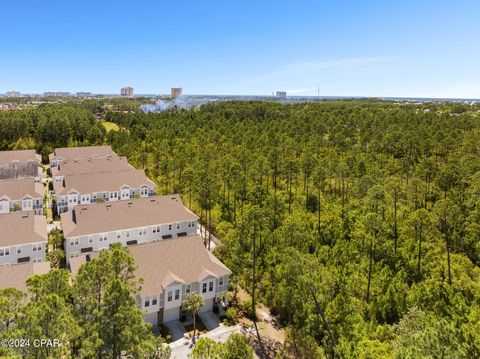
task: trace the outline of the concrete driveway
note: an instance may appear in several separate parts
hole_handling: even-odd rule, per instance
[[[216,328],[220,325],[220,321],[218,316],[212,312],[207,312],[203,313],[200,313],[199,316],[208,331],[210,331]]]
[[[180,321],[176,320],[164,323],[168,328],[169,328],[173,343],[174,342],[180,339],[184,338],[185,332],[186,332],[184,327]]]

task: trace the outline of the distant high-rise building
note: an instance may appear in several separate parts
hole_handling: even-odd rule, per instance
[[[183,90],[180,86],[179,88],[171,88],[171,98],[175,98],[181,96],[183,92]]]
[[[76,95],[76,97],[91,97],[92,95],[92,93],[90,92],[77,92]]]
[[[44,96],[47,97],[70,97],[70,92],[44,92]]]
[[[134,90],[132,87],[125,87],[121,88],[121,96],[131,96],[129,97],[133,96]]]
[[[16,91],[7,91],[6,94],[7,97],[20,97],[20,92]]]
[[[276,97],[281,100],[285,100],[287,97],[287,92],[285,91],[277,91],[276,93]]]

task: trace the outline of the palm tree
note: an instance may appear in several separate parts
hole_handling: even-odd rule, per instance
[[[193,317],[194,333],[194,338],[196,335],[196,316],[201,308],[205,305],[205,301],[204,299],[200,294],[196,293],[191,293],[186,299],[184,303],[184,307],[187,311],[191,312]]]

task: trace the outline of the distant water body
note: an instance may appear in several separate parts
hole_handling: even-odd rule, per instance
[[[193,108],[202,105],[222,101],[277,101],[281,103],[292,103],[315,102],[330,100],[378,100],[398,102],[410,102],[414,103],[429,102],[476,102],[480,101],[479,99],[442,98],[414,98],[392,97],[360,97],[310,96],[289,96],[285,99],[280,99],[274,96],[256,96],[226,95],[183,95],[172,100],[157,100],[155,104],[145,104],[140,107],[145,112],[161,112],[173,108]],[[157,97],[154,95],[137,95],[147,97]]]

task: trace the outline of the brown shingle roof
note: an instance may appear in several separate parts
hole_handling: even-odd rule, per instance
[[[111,147],[112,146],[87,146],[83,147],[74,147],[56,148],[54,153],[49,155],[50,160],[60,157],[66,160],[70,160],[82,158],[92,158],[96,155],[97,156],[104,157],[109,155],[116,156]]]
[[[138,267],[136,273],[137,277],[143,278],[143,282],[140,293],[143,296],[162,293],[167,286],[176,280],[185,283],[191,283],[201,281],[207,277],[206,273],[218,277],[231,274],[231,271],[212,254],[206,249],[200,236],[195,235],[185,237],[129,246],[129,250],[135,260]],[[81,265],[86,262],[86,256],[81,256],[70,260],[70,265],[73,277],[77,274]],[[100,253],[96,252],[89,255],[93,258],[97,258]]]
[[[133,188],[137,188],[145,185],[150,187],[155,185],[145,174],[143,170],[130,170],[128,171],[107,172],[99,173],[89,173],[74,175],[69,175],[65,176],[63,182],[54,181],[53,184],[56,195],[64,195],[74,190],[80,194],[89,194],[95,192],[110,192],[119,191],[121,187],[125,185]]]
[[[52,176],[62,176],[84,174],[90,173],[115,172],[135,169],[130,165],[125,157],[109,157],[107,158],[94,158],[62,161],[57,170],[57,166],[52,168]]]
[[[0,266],[0,288],[15,288],[24,292],[27,292],[26,281],[29,277],[35,275],[39,275],[48,273],[50,269],[50,265],[49,262],[42,262],[38,263],[30,262],[26,263]]]
[[[18,179],[0,180],[0,199],[5,196],[11,200],[19,200],[23,198],[28,195],[34,198],[43,197],[44,189],[43,185],[41,183],[35,182],[34,178],[24,178],[22,179]]]
[[[6,214],[0,214],[0,247],[4,247],[22,244],[41,242],[47,241],[47,225],[45,216],[39,215],[34,215],[34,211],[30,211],[26,212],[13,212]]]
[[[91,234],[155,225],[165,223],[174,223],[182,221],[194,220],[199,218],[184,206],[179,195],[170,195],[166,196],[150,197],[145,198],[92,204],[88,205],[79,205],[75,207],[74,211],[62,213],[61,218],[65,237],[73,237]]]
[[[13,161],[25,162],[32,161],[40,161],[40,156],[35,153],[35,150],[19,150],[15,151],[0,151],[0,166],[8,164],[12,162]]]

